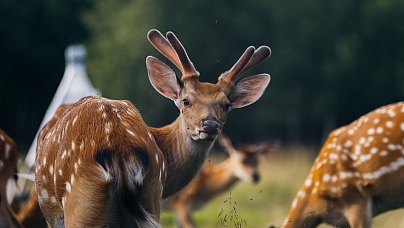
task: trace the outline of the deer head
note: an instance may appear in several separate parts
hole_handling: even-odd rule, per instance
[[[240,108],[253,103],[260,98],[264,91],[270,81],[270,76],[267,74],[262,74],[246,78],[235,85],[235,81],[239,78],[241,74],[260,63],[270,56],[271,50],[266,46],[262,46],[256,50],[254,47],[249,47],[233,67],[228,71],[222,74],[216,84],[204,83],[199,81],[199,73],[190,60],[185,50],[177,38],[172,32],[168,32],[165,38],[158,30],[151,30],[148,34],[149,40],[155,47],[181,70],[182,74],[181,82],[176,76],[174,71],[161,61],[151,56],[147,57],[147,67],[151,83],[156,90],[164,96],[174,101],[180,112],[180,116],[181,120],[186,127],[186,133],[194,140],[202,140],[213,141],[220,132],[225,122],[229,111],[234,108]]]

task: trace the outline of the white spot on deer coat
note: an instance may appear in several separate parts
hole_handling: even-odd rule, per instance
[[[62,154],[61,159],[64,159],[66,155],[66,150],[64,150]]]
[[[305,182],[305,186],[307,187],[311,186],[312,182],[312,181],[309,177]]]
[[[332,183],[333,182],[336,182],[338,179],[339,178],[335,175],[334,174],[331,178]]]
[[[297,206],[297,198],[295,198],[292,203],[291,207],[294,208]]]
[[[71,184],[69,182],[65,182],[66,187],[66,191],[70,193],[71,191]]]
[[[73,120],[72,125],[73,126],[74,126],[76,121],[77,121],[78,117],[77,115]]]
[[[387,149],[392,150],[390,151],[396,150],[396,145],[392,144],[388,144],[387,147]]]
[[[325,174],[323,177],[323,181],[327,182],[330,181],[331,177],[329,174]]]
[[[351,147],[352,145],[352,141],[351,140],[348,140],[344,143],[344,147]]]
[[[65,197],[62,197],[62,206],[64,209],[65,205]]]
[[[132,131],[128,129],[126,129],[127,132],[133,136],[135,136],[135,133]]]
[[[370,150],[371,155],[372,154],[376,154],[378,151],[379,150],[375,147],[372,147]]]
[[[9,158],[10,150],[11,149],[10,145],[6,143],[5,146],[5,159],[7,160]]]
[[[391,128],[392,128],[393,124],[393,122],[391,121],[387,121],[386,123],[386,127]]]
[[[41,195],[42,199],[47,200],[49,196],[47,191],[44,189],[41,190]]]
[[[389,109],[391,110],[388,110],[388,114],[390,117],[394,117],[396,114],[393,110]]]

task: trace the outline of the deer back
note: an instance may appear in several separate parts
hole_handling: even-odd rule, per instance
[[[151,134],[136,108],[129,101],[114,101],[99,97],[85,97],[64,112],[56,122],[43,137],[42,141],[38,143],[36,163],[36,184],[39,203],[46,219],[51,225],[63,222],[64,210],[68,213],[80,215],[88,212],[78,211],[82,208],[64,204],[76,187],[80,192],[82,188],[98,192],[99,196],[95,200],[92,205],[86,205],[85,209],[99,213],[101,218],[106,217],[114,210],[119,210],[112,206],[105,208],[109,203],[109,198],[115,198],[124,205],[126,210],[135,215],[139,213],[138,217],[145,217],[144,212],[137,212],[135,208],[145,202],[137,202],[136,199],[142,199],[141,195],[153,193],[160,196],[165,178],[164,170],[160,169],[163,157]],[[144,190],[142,183],[148,179],[161,175],[159,186],[148,185]],[[146,205],[146,211],[152,211],[156,210],[157,205]],[[52,216],[54,211],[58,211],[58,217]],[[101,220],[100,225],[106,222]],[[85,194],[78,192],[77,195]]]
[[[404,103],[401,102],[381,107],[365,115],[348,125],[339,128],[330,133],[314,163],[308,176],[294,200],[288,216],[285,221],[286,227],[299,227],[304,225],[313,226],[323,222],[331,223],[348,224],[352,227],[371,227],[371,218],[383,212],[404,206]]]

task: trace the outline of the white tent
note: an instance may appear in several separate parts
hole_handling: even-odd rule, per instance
[[[23,165],[19,173],[29,173],[34,166],[35,159],[37,138],[39,133],[42,128],[53,116],[58,107],[62,104],[74,103],[83,97],[91,95],[99,95],[99,93],[92,85],[86,73],[84,61],[86,56],[86,48],[82,45],[70,45],[65,49],[66,68],[63,77],[51,102],[47,110],[35,137],[28,152]],[[23,191],[26,186],[26,178],[19,178],[18,185],[19,190]]]

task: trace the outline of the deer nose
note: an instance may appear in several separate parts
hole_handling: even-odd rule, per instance
[[[219,126],[220,126],[218,122],[215,120],[203,120],[202,125],[202,127],[204,131],[205,132],[209,134],[217,134],[219,131]]]
[[[253,182],[256,183],[258,182],[260,178],[259,174],[255,173],[254,175],[253,173]]]

